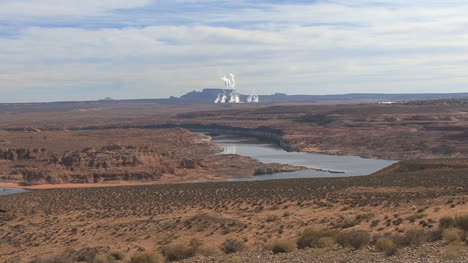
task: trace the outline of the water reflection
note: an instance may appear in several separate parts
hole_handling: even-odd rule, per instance
[[[237,154],[252,157],[264,163],[278,163],[309,167],[310,168],[337,171],[341,173],[332,173],[324,171],[310,170],[277,173],[269,175],[260,175],[253,178],[238,178],[232,180],[236,181],[246,181],[293,178],[341,177],[350,176],[367,175],[386,167],[396,162],[389,160],[367,159],[354,156],[339,156],[314,153],[290,152],[285,151],[278,146],[266,143],[255,142],[242,140],[241,138],[228,138],[222,137],[213,137],[212,143],[221,147],[225,150],[220,154]]]
[[[6,195],[20,193],[26,192],[29,191],[24,189],[18,188],[1,188],[0,186],[0,195]]]
[[[238,154],[237,147],[238,146],[234,143],[220,143],[219,146],[223,148],[223,154]]]

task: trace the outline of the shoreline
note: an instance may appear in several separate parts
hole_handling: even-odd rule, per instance
[[[105,187],[129,186],[138,185],[148,185],[157,184],[156,181],[147,182],[143,182],[131,181],[132,182],[114,181],[116,182],[100,183],[78,184],[46,184],[27,186],[22,186],[17,183],[0,182],[0,188],[14,188],[30,190],[41,190],[54,189],[75,188],[82,188]]]
[[[163,129],[182,128],[195,133],[199,132],[206,133],[211,133],[254,138],[267,141],[277,145],[282,149],[288,152],[293,152],[314,153],[335,156],[344,156],[357,157],[367,159],[380,159],[394,161],[400,161],[406,158],[386,157],[386,155],[381,156],[356,152],[346,152],[341,149],[325,150],[318,148],[303,148],[293,147],[289,141],[285,137],[286,133],[279,129],[267,126],[263,126],[254,128],[241,127],[224,124],[206,123],[208,124],[184,123],[163,123],[165,124],[143,125],[112,125],[81,127],[70,128],[69,130],[77,131],[84,130],[99,130],[122,129]]]

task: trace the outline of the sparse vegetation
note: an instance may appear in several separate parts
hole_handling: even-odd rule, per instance
[[[457,211],[466,206],[464,198],[466,181],[464,173],[436,174],[431,178],[432,170],[423,169],[424,164],[410,162],[411,176],[400,174],[392,168],[390,175],[380,173],[365,177],[283,180],[280,185],[276,181],[253,182],[185,184],[77,189],[60,189],[0,197],[0,239],[12,247],[18,244],[27,245],[38,251],[49,241],[63,248],[76,245],[76,241],[100,238],[99,242],[127,248],[133,247],[140,251],[157,247],[172,248],[177,244],[184,244],[186,253],[172,252],[174,260],[180,255],[215,255],[221,253],[233,253],[240,250],[230,245],[220,246],[224,239],[235,239],[241,248],[252,246],[253,251],[262,250],[273,241],[297,235],[297,246],[301,248],[314,247],[335,247],[337,234],[343,226],[356,225],[356,229],[372,230],[372,235],[379,233],[392,240],[398,247],[411,246],[442,239],[443,230],[449,227],[462,228],[464,220],[461,215],[438,219],[431,204],[439,208],[438,214],[445,214],[453,210],[450,206],[455,203]],[[109,254],[109,247],[100,249],[86,249],[79,253],[84,262],[92,262],[96,254]],[[341,239],[339,245],[356,248],[364,248],[367,242],[346,242]],[[397,169],[407,169],[406,164]],[[79,256],[69,255],[74,260]],[[430,180],[422,180],[429,175]],[[466,234],[460,239],[464,242]],[[187,242],[194,236],[198,238]],[[130,257],[134,251],[128,251]],[[5,258],[1,254],[0,261]]]
[[[296,248],[296,244],[293,240],[281,239],[279,240],[275,240],[271,245],[271,251],[274,253],[287,253],[291,252]]]
[[[399,245],[402,246],[419,246],[426,241],[428,237],[426,233],[423,230],[419,229],[413,228],[408,230],[407,230],[404,235],[398,238],[397,239]]]
[[[164,258],[157,252],[142,252],[134,255],[131,259],[130,263],[164,263]]]
[[[336,242],[341,245],[345,247],[351,247],[355,249],[359,249],[364,247],[368,245],[370,240],[370,237],[369,232],[362,230],[355,230],[351,231],[344,231],[339,233],[336,238]]]
[[[176,261],[192,257],[196,254],[196,250],[192,247],[182,244],[176,244],[174,245],[170,245],[163,248],[163,254],[166,258],[167,260],[172,261]]]
[[[378,239],[375,244],[376,249],[383,252],[388,256],[390,256],[395,255],[397,251],[397,247],[393,241],[389,238],[385,237],[382,237]]]
[[[455,225],[455,220],[450,216],[446,216],[439,219],[439,228],[443,230],[444,229],[448,228],[456,226]]]
[[[445,253],[445,257],[453,259],[459,257],[462,253],[464,248],[462,243],[459,241],[452,241],[446,246]]]
[[[455,241],[460,241],[462,236],[462,230],[458,228],[452,227],[445,229],[442,233],[442,235],[443,239],[449,243]]]
[[[455,226],[456,226],[463,230],[468,232],[468,214],[464,215],[461,215],[455,216],[454,220],[455,222]]]
[[[125,258],[125,253],[119,250],[115,249],[112,249],[114,250],[110,250],[107,254],[109,255],[109,257],[115,260],[124,260]]]
[[[242,251],[246,249],[246,247],[243,242],[236,239],[226,239],[222,244],[220,248],[225,254],[230,254]]]
[[[320,230],[306,229],[298,239],[297,242],[297,246],[301,249],[311,247],[319,247],[328,246],[335,241],[337,235],[338,235],[339,231],[333,230]],[[321,238],[323,240],[320,242]],[[327,238],[328,239],[323,239],[323,238]]]
[[[99,254],[98,256],[97,254],[93,261],[93,263],[111,263],[111,261],[113,261],[109,256],[108,254]]]

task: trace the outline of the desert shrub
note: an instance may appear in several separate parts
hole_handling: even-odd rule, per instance
[[[318,231],[310,229],[305,229],[297,241],[297,247],[301,249],[311,247],[319,247],[319,242],[320,238],[327,237],[331,238],[333,240],[333,244],[335,239],[339,232],[335,230],[318,230]]]
[[[245,245],[240,241],[236,239],[226,239],[221,245],[220,249],[226,254],[236,253],[237,252],[242,251],[245,249]]]
[[[339,233],[336,238],[336,242],[341,245],[345,247],[352,247],[356,249],[359,249],[364,247],[368,245],[370,240],[370,236],[368,232],[363,230],[355,230],[351,231],[348,231]]]
[[[218,249],[214,248],[210,248],[202,246],[197,249],[196,254],[198,254],[207,257],[216,255],[220,253],[220,251]]]
[[[435,229],[430,231],[429,231],[426,233],[427,237],[427,241],[430,242],[434,242],[442,239],[442,234],[443,230],[441,229]]]
[[[370,240],[370,236],[368,231],[363,230],[351,230],[353,231],[340,232],[336,238],[336,243],[337,243],[345,247],[352,247],[356,249],[359,249],[364,247],[368,245]]]
[[[98,254],[100,255],[96,255],[93,261],[93,263],[111,263],[113,260],[112,261],[108,254],[103,254]]]
[[[455,225],[455,221],[452,217],[448,216],[446,216],[439,219],[439,227],[440,229],[444,229],[448,228],[456,226]]]
[[[71,263],[74,261],[65,253],[59,255],[47,258],[41,257],[37,257],[35,258],[31,261],[28,263]]]
[[[330,247],[334,245],[335,243],[335,239],[337,238],[331,237],[321,237],[318,241],[318,247],[323,248]]]
[[[459,241],[452,241],[446,246],[445,251],[445,256],[448,258],[456,258],[460,256],[463,252],[463,244]]]
[[[442,232],[442,235],[443,239],[450,243],[450,242],[454,241],[461,240],[462,235],[462,231],[459,228],[451,227],[446,229]]]
[[[274,253],[288,253],[293,251],[296,247],[296,243],[293,241],[291,240],[282,239],[274,241],[273,242],[271,245],[271,251]]]
[[[36,257],[31,260],[27,262],[29,263],[46,263],[48,262],[47,259],[45,259],[40,257]]]
[[[376,249],[380,251],[385,253],[388,257],[389,256],[396,254],[397,250],[397,247],[394,242],[390,239],[385,237],[382,237],[378,239],[375,244]]]
[[[110,258],[116,260],[123,260],[125,257],[125,253],[119,250],[114,249],[112,250],[111,250],[107,253]]]
[[[195,238],[194,238],[190,240],[189,245],[194,251],[195,253],[201,246],[202,248],[203,242],[204,241]]]
[[[78,250],[72,251],[70,251],[70,256],[74,261],[81,262],[93,262],[93,261],[97,254],[98,255],[102,248],[101,247],[97,247],[89,248],[91,247],[86,247]]]
[[[426,241],[428,237],[426,233],[422,230],[418,229],[408,229],[403,236],[400,236],[396,238],[397,244],[400,246],[418,246],[425,242]]]
[[[465,230],[463,231],[468,231],[468,214],[465,215],[455,216],[454,220],[455,222],[455,226],[459,228]]]
[[[195,255],[195,251],[193,248],[183,244],[175,244],[177,245],[172,245],[164,247],[162,251],[167,260],[171,261],[175,261],[189,258],[194,256]]]
[[[165,262],[164,259],[159,253],[155,252],[142,252],[134,255],[131,259],[130,263],[163,263]]]

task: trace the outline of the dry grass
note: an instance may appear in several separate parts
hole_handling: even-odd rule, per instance
[[[464,249],[466,249],[463,244],[459,241],[451,241],[446,247],[445,252],[445,256],[448,258],[453,259],[458,257],[462,254]]]
[[[192,247],[182,244],[176,244],[174,245],[170,245],[163,248],[162,251],[167,260],[172,261],[176,261],[186,259],[195,256],[197,250]]]
[[[320,230],[306,229],[297,240],[297,244],[298,248],[302,249],[304,248],[319,247],[330,246],[330,243],[334,243],[339,231],[335,230]]]
[[[279,239],[272,242],[272,243],[270,246],[270,250],[274,253],[288,253],[293,251],[296,247],[296,243],[292,240],[283,239]]]
[[[454,241],[460,241],[462,236],[462,230],[458,228],[452,227],[445,229],[442,233],[442,235],[443,239],[449,243],[453,242]]]
[[[220,249],[226,254],[230,254],[246,250],[246,245],[241,241],[234,239],[226,239],[221,245]]]
[[[391,256],[397,253],[397,247],[395,243],[390,239],[385,237],[382,237],[378,239],[375,244],[376,249],[383,252],[388,256]]]
[[[163,257],[157,252],[142,252],[136,254],[131,258],[130,263],[164,263],[165,261]]]
[[[369,232],[362,230],[354,230],[352,231],[341,232],[337,235],[336,240],[336,242],[344,247],[351,247],[355,249],[360,249],[366,247],[369,243],[370,239],[370,235]]]

